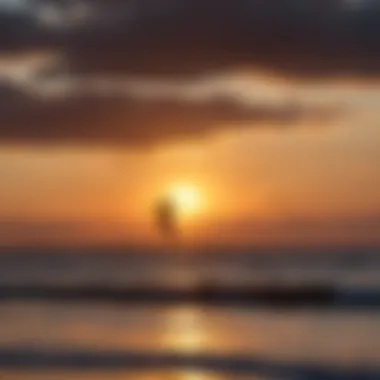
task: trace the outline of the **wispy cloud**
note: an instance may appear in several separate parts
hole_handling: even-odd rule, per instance
[[[55,143],[94,144],[147,145],[173,139],[197,137],[225,128],[250,127],[269,125],[274,127],[293,126],[304,120],[326,120],[339,114],[339,110],[334,107],[318,106],[304,106],[300,104],[245,104],[233,98],[215,96],[207,100],[186,100],[175,96],[157,97],[139,97],[127,93],[105,94],[86,90],[64,92],[54,96],[44,93],[37,94],[9,83],[0,87],[0,112],[2,120],[0,127],[0,140],[9,143]]]

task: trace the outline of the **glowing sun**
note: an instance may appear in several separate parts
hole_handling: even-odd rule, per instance
[[[199,212],[202,207],[202,198],[200,189],[194,185],[190,184],[178,184],[172,186],[169,188],[168,195],[176,205],[178,212],[184,216],[191,216]]]

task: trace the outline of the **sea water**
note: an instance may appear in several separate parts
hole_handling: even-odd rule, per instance
[[[138,303],[134,305],[120,302],[93,302],[81,301],[61,302],[57,300],[19,300],[3,292],[13,286],[68,287],[127,288],[132,286],[157,287],[182,287],[190,289],[200,283],[211,284],[216,287],[253,287],[265,284],[287,285],[328,284],[337,287],[343,294],[359,290],[364,296],[367,290],[380,293],[380,255],[374,250],[355,249],[347,250],[257,252],[252,250],[197,253],[180,258],[167,254],[128,249],[77,252],[73,250],[41,251],[27,249],[17,252],[3,252],[0,256],[0,379],[34,380],[89,379],[163,379],[194,380],[255,379],[380,379],[380,309],[368,307],[289,308],[285,309],[230,305]]]

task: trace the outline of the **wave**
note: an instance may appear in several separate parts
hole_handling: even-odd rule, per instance
[[[39,350],[27,347],[6,348],[0,348],[0,368],[4,369],[33,370],[63,370],[67,371],[120,370],[138,371],[157,370],[174,370],[172,369],[210,371],[235,375],[240,374],[246,375],[251,374],[287,379],[324,380],[322,379],[335,380],[347,379],[356,380],[375,380],[380,378],[380,367],[343,367],[331,364],[311,364],[300,362],[287,362],[257,357],[229,356],[216,356],[208,354],[190,355],[182,355],[174,353],[160,353],[116,351],[95,351],[97,352],[70,350]]]
[[[223,307],[223,306],[295,308],[327,308],[357,310],[363,309],[368,310],[380,310],[380,289],[341,288],[333,285],[320,284],[300,286],[281,286],[277,285],[239,288],[235,287],[226,288],[204,284],[199,286],[186,289],[146,287],[123,287],[87,286],[72,287],[54,286],[18,286],[0,285],[0,301],[8,301],[12,300],[27,301],[87,302],[105,302],[135,304],[196,303]]]

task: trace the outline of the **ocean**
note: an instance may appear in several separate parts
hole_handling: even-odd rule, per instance
[[[179,254],[121,248],[78,251],[71,249],[52,250],[40,249],[3,250],[0,256],[0,380],[7,380],[115,380],[150,380],[315,379],[380,379],[380,255],[376,249],[284,250],[218,250],[203,252],[187,252]],[[303,298],[293,302],[251,302],[249,290],[269,288],[285,299],[296,289],[328,289],[328,297],[320,302]],[[211,289],[218,295],[217,303],[212,296],[187,298],[188,294],[199,288]],[[144,299],[130,297],[127,289],[143,289]],[[173,291],[177,297],[160,297]],[[243,292],[245,296],[238,302],[233,301]],[[233,294],[223,294],[232,288]]]

